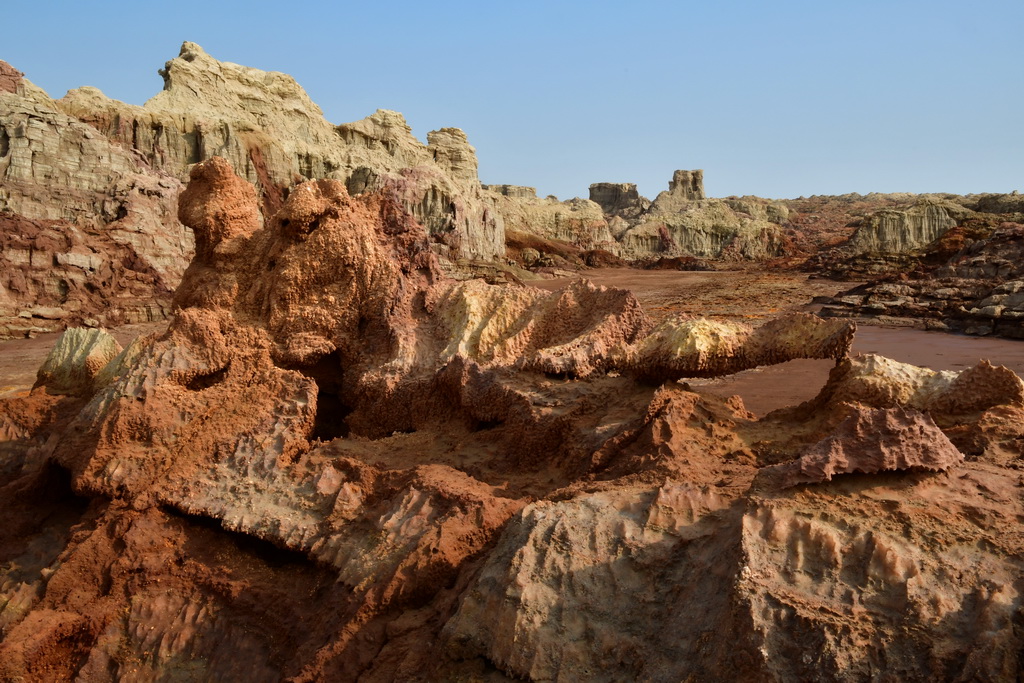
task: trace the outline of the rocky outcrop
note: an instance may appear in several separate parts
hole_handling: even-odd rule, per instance
[[[903,406],[946,418],[958,415],[976,414],[998,405],[1024,403],[1024,382],[1013,371],[1001,366],[994,366],[983,360],[977,366],[961,371],[936,371],[899,362],[873,354],[863,354],[846,359],[837,365],[819,399],[834,402],[857,403],[878,408],[888,408]]]
[[[122,351],[120,344],[106,331],[98,329],[70,328],[60,336],[38,372],[36,386],[41,386],[55,393],[77,395],[91,395],[101,386],[97,380],[100,374]]]
[[[315,178],[339,179],[354,193],[388,188],[397,194],[406,208],[427,228],[444,257],[494,260],[504,256],[504,236],[500,218],[491,210],[478,182],[476,153],[460,129],[445,128],[428,133],[426,146],[414,138],[401,113],[381,110],[358,122],[336,126],[326,121],[320,110],[291,76],[218,61],[194,43],[185,42],[178,57],[169,61],[161,72],[165,88],[141,107],[110,100],[93,87],[71,91],[58,103],[64,111],[96,127],[111,139],[141,152],[151,164],[184,180],[192,164],[216,155],[227,159],[238,173],[257,186],[268,214],[279,208],[283,191],[298,181]]]
[[[85,323],[108,325],[159,319],[167,315],[169,299],[191,257],[192,234],[174,219],[178,195],[192,165],[215,155],[227,158],[235,169],[258,188],[264,214],[275,213],[291,185],[308,178],[339,178],[354,193],[387,189],[428,231],[437,254],[452,260],[502,261],[504,254],[504,225],[492,195],[479,186],[475,152],[460,129],[446,128],[428,133],[426,145],[415,139],[401,114],[381,110],[360,121],[335,127],[290,76],[218,61],[193,43],[184,43],[180,55],[163,68],[164,89],[141,107],[114,101],[95,88],[81,87],[55,102],[4,62],[0,68],[0,214],[3,218],[0,295],[0,338]],[[559,234],[581,228],[570,220],[570,227],[552,227]]]
[[[701,200],[706,198],[703,182],[703,170],[676,170],[669,184],[669,194],[676,198],[686,201]]]
[[[495,213],[501,216],[506,230],[511,233],[521,233],[535,235],[542,238],[565,241],[582,250],[602,249],[617,254],[619,246],[609,229],[608,223],[599,205],[592,201],[576,198],[561,202],[556,197],[538,198],[534,193],[489,189]],[[504,188],[515,186],[487,186]]]
[[[760,475],[777,478],[781,486],[786,487],[830,481],[838,474],[860,473],[869,474],[885,471],[921,470],[930,471],[945,471],[962,463],[965,459],[927,414],[895,407],[878,409],[858,408],[827,437],[813,446],[796,461],[764,469]]]
[[[932,680],[1010,680],[1021,667],[1018,587],[1024,580],[1020,469],[1024,464],[1024,383],[1008,370],[985,363],[959,374],[943,374],[874,357],[847,357],[854,325],[805,315],[784,316],[758,328],[682,318],[655,326],[631,293],[579,281],[558,291],[452,280],[443,273],[429,234],[391,190],[352,195],[340,179],[299,183],[274,214],[264,219],[259,193],[216,157],[193,166],[178,215],[196,234],[195,254],[173,299],[174,317],[166,332],[135,342],[108,363],[86,395],[58,395],[43,388],[0,403],[0,677],[12,679],[477,680]],[[736,396],[725,399],[673,379],[720,374],[797,357],[835,358],[837,365],[817,398],[756,419]],[[831,454],[821,473],[880,463],[881,470],[792,488],[758,472],[818,451]],[[923,451],[928,437],[951,457],[930,421],[911,410],[927,413],[966,457],[951,476]],[[843,464],[830,438],[850,428],[862,448]]]
[[[702,171],[676,171],[667,191],[660,194],[653,202],[639,195],[635,183],[596,183],[590,186],[590,200],[574,199],[562,203],[553,198],[538,200],[531,195],[502,193],[495,206],[510,232],[535,234],[543,238],[565,241],[584,251],[599,250],[628,261],[645,263],[658,260],[701,257],[731,260],[766,260],[786,253],[791,241],[783,227],[789,212],[784,204],[753,197],[710,200],[705,197]]]
[[[820,358],[843,359],[849,354],[855,328],[851,326],[840,327],[827,324],[820,318],[807,314],[791,314],[773,320],[754,329],[739,323],[729,323],[706,319],[684,320],[669,318],[642,340],[627,350],[627,357],[622,366],[625,371],[642,379],[661,382],[670,379],[723,376],[758,366],[776,364],[799,358]]]
[[[524,199],[529,200],[537,198],[536,188],[532,187],[503,184],[497,185],[489,185],[485,184],[481,186],[484,190],[496,193],[503,196],[515,199]]]
[[[928,272],[919,272],[917,277],[870,283],[849,290],[836,297],[823,300],[822,314],[829,316],[887,320],[914,324],[931,329],[963,332],[969,334],[1024,338],[1024,269],[1021,265],[1024,254],[1024,227],[1018,224],[1005,223],[981,239],[963,239],[959,241],[960,249],[941,266]]]
[[[112,142],[91,127],[61,112],[46,95],[24,78],[19,80],[13,90],[0,89],[0,298],[0,337],[58,329],[68,324],[83,323],[114,325],[163,318],[171,295],[191,255],[192,233],[171,217],[181,186],[177,179],[149,166],[132,152]]]
[[[764,260],[782,254],[786,248],[786,239],[781,225],[786,219],[787,211],[784,205],[756,198],[733,198],[726,200],[708,200],[703,189],[703,170],[691,171],[676,171],[667,191],[662,193],[652,202],[639,196],[633,184],[598,183],[591,186],[591,199],[601,205],[615,244],[600,247],[628,260],[649,261],[660,258],[699,257]]]
[[[921,249],[939,238],[970,212],[958,204],[937,199],[924,198],[904,210],[884,209],[871,214],[850,238],[848,248],[854,254],[888,255],[905,253]]]
[[[636,185],[632,183],[596,183],[589,186],[589,200],[598,204],[607,216],[616,216],[627,219],[638,217],[649,208],[651,201],[639,195]]]
[[[22,82],[24,74],[14,68],[6,62],[0,60],[0,92],[17,93],[18,88]]]

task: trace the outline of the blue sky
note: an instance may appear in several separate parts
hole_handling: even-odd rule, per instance
[[[250,3],[181,1],[170,3],[46,2],[7,4],[0,55],[57,98],[73,86],[92,85],[121,100],[139,105],[163,87],[156,71],[190,39],[216,58],[293,75],[334,124],[356,120],[382,107],[402,111],[419,138],[444,125],[463,128],[478,152],[482,182],[535,185],[541,195],[586,196],[590,182],[635,182],[649,198],[666,188],[674,169],[703,168],[709,195],[754,194],[771,197],[880,191],[971,192],[1024,190],[1024,4],[1023,0],[803,2],[738,0],[711,2],[472,2]]]

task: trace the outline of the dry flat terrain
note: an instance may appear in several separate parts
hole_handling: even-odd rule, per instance
[[[750,270],[736,271],[700,271],[696,272],[602,268],[583,271],[579,275],[601,285],[628,289],[634,293],[648,314],[658,321],[676,313],[697,316],[706,316],[749,321],[763,320],[783,313],[809,310],[810,301],[816,296],[831,296],[850,287],[852,283],[839,283],[792,272],[776,273]],[[570,279],[531,281],[532,285],[552,290],[565,286]]]

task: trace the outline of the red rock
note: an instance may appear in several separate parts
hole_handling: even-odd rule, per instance
[[[5,61],[0,60],[0,91],[12,93],[16,93],[19,85],[24,75],[23,73],[15,69]]]
[[[840,424],[833,433],[813,446],[796,461],[767,469],[765,473],[780,476],[783,487],[830,481],[836,474],[857,473],[871,474],[884,471],[911,470],[944,471],[963,463],[964,457],[926,414],[898,407],[883,409],[857,407],[853,414]]]

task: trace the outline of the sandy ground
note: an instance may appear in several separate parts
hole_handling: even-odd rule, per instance
[[[854,285],[794,273],[641,271],[629,269],[593,269],[583,275],[597,284],[631,289],[651,316],[660,320],[674,313],[720,317],[753,323],[787,312],[814,310],[809,303],[814,296],[831,296]],[[940,370],[960,370],[973,365],[983,358],[1008,367],[1024,377],[1024,342],[1006,339],[971,337],[911,329],[860,326],[852,349],[858,353],[877,353],[904,362]],[[825,383],[832,361],[798,360],[783,364],[746,371],[724,378],[689,381],[691,387],[723,396],[740,395],[748,409],[759,415],[812,398]],[[28,390],[34,382],[36,371],[58,336],[55,332],[28,339],[0,342],[0,398]],[[123,326],[112,331],[123,346],[138,335],[164,329],[166,322]],[[569,279],[536,281],[529,284],[551,290],[564,286]]]

